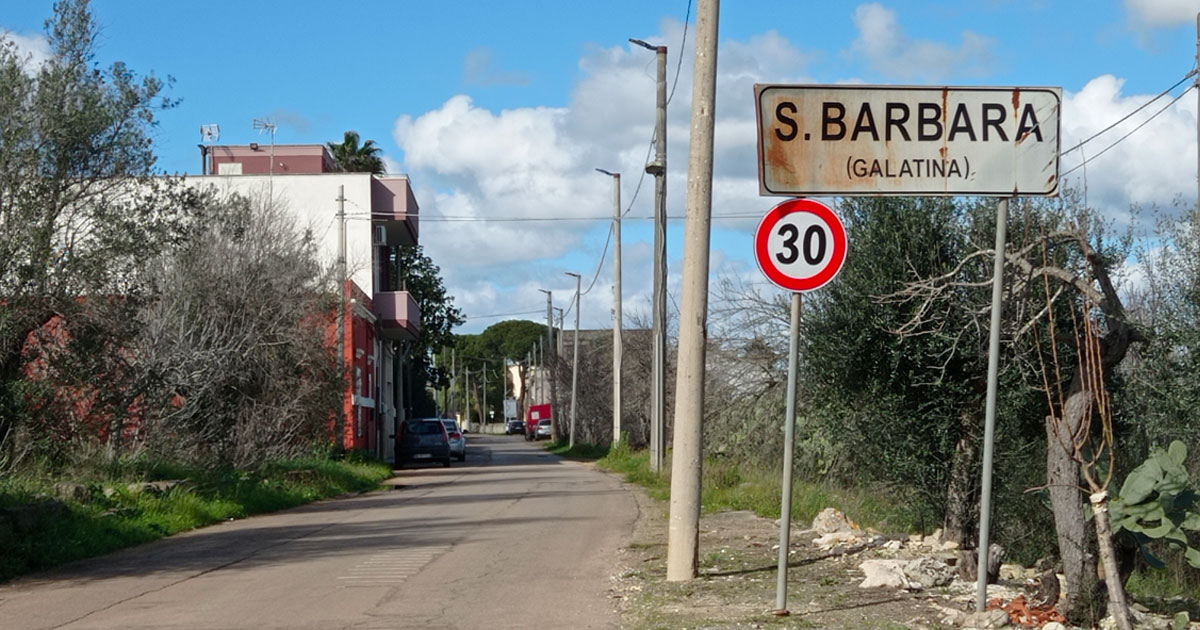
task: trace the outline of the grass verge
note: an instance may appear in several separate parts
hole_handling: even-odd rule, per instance
[[[272,462],[255,471],[197,469],[160,463],[136,462],[118,466],[82,467],[70,474],[23,473],[0,481],[0,583],[14,577],[218,522],[289,508],[323,498],[372,489],[391,475],[390,465],[376,460],[354,456],[339,461],[316,456]],[[158,480],[174,480],[179,484],[145,485]]]
[[[585,444],[577,444],[572,448],[567,441],[550,442],[546,447],[547,451],[565,458],[580,461],[593,461],[598,460],[606,456],[610,450],[608,446]]]
[[[843,488],[796,479],[793,483],[791,519],[798,523],[809,522],[825,507],[837,507],[863,527],[872,527],[884,532],[910,532],[918,530],[919,516],[908,505],[877,489],[863,488]],[[766,518],[779,518],[782,489],[781,470],[767,466],[710,458],[705,460],[702,472],[702,512],[709,513],[733,510],[748,510]],[[650,471],[648,451],[632,451],[622,443],[598,460],[598,466],[621,474],[629,481],[643,486],[650,497],[659,500],[668,500],[670,492],[669,461],[664,463],[663,473]]]

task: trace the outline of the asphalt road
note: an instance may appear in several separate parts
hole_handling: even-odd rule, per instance
[[[618,548],[628,541],[638,513],[635,499],[619,480],[583,464],[561,460],[516,436],[469,436],[467,462],[399,471],[395,489],[313,504],[281,513],[225,523],[79,563],[0,586],[0,626],[6,630],[183,628],[192,629],[369,629],[618,628],[618,618],[608,592]]]

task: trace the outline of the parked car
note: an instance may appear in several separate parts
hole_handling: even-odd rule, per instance
[[[461,430],[456,420],[452,419],[442,419],[442,422],[447,432],[449,440],[450,453],[459,461],[465,461],[465,448],[466,444],[464,435],[465,431]]]
[[[518,418],[511,418],[506,421],[506,427],[505,431],[506,435],[517,434],[524,433],[525,429],[524,423]]]
[[[534,439],[550,438],[552,434],[551,427],[551,419],[543,419],[538,422],[535,433]]]
[[[436,419],[415,419],[406,421],[401,425],[396,444],[396,467],[399,468],[408,463],[431,462],[441,462],[445,467],[449,467],[451,456],[449,435],[444,424]]]

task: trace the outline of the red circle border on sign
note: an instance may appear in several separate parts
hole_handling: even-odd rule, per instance
[[[840,219],[828,206],[810,199],[800,198],[782,202],[771,209],[761,221],[755,234],[755,257],[760,269],[769,280],[781,288],[794,292],[806,292],[818,289],[832,280],[842,268],[847,254],[848,244],[845,228]],[[805,278],[795,278],[785,274],[776,267],[767,248],[769,238],[776,224],[784,217],[795,212],[808,212],[815,215],[830,228],[833,238],[833,251],[829,263],[818,273]]]

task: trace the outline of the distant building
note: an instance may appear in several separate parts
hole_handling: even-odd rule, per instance
[[[372,452],[391,461],[397,423],[403,420],[405,402],[400,375],[406,345],[419,338],[421,317],[415,301],[401,284],[391,256],[395,247],[418,244],[419,208],[407,176],[335,172],[333,159],[323,145],[275,145],[271,147],[252,143],[248,146],[205,146],[204,175],[186,177],[188,185],[212,189],[221,194],[237,193],[255,200],[273,200],[294,216],[298,224],[312,233],[324,263],[333,264],[339,248],[338,207],[344,207],[347,277],[345,285],[346,312],[344,341],[348,386],[345,395],[345,433],[339,438],[345,448]]]

